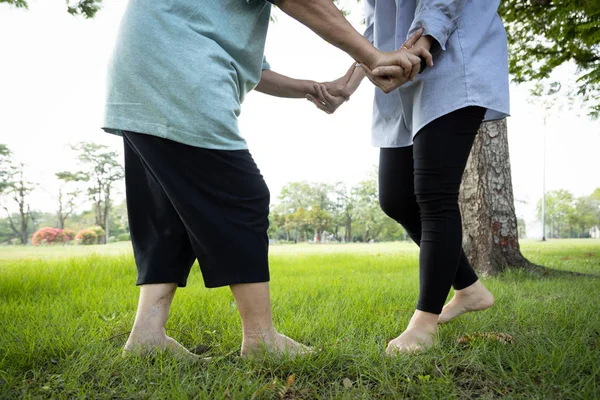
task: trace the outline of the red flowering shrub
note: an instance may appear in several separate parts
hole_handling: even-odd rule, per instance
[[[68,242],[74,239],[76,235],[76,233],[71,229],[66,228],[64,230],[63,228],[63,233],[66,237]]]
[[[94,226],[87,229],[93,231],[96,235],[97,239],[97,243],[99,244],[103,243],[103,239],[105,235],[105,231],[99,226]]]
[[[61,244],[69,240],[63,231],[63,230],[50,227],[44,227],[35,232],[32,237],[31,242],[32,245]]]
[[[97,236],[95,232],[90,229],[83,229],[85,230],[80,230],[75,237],[75,239],[78,244],[87,245],[92,245],[97,243]]]

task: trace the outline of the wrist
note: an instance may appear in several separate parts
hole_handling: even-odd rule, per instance
[[[416,43],[425,48],[429,51],[431,48],[435,39],[432,36],[428,35],[423,35]]]
[[[371,70],[375,68],[381,55],[381,52],[371,45],[369,49],[365,49],[364,55],[361,59],[357,59],[357,62],[365,65],[371,69]]]
[[[307,94],[310,94],[314,96],[318,96],[318,93],[315,87],[318,83],[316,81],[308,80],[303,80],[302,83],[302,91],[306,97]]]

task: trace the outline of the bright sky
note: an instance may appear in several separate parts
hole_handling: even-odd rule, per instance
[[[34,208],[46,211],[54,211],[58,185],[54,172],[76,168],[74,155],[66,146],[80,141],[93,141],[105,144],[121,151],[121,140],[100,131],[103,114],[106,68],[126,2],[122,0],[104,0],[104,6],[94,21],[68,16],[63,2],[31,0],[29,11],[13,9],[4,4],[0,6],[0,142],[9,145],[18,160],[26,164],[28,177],[41,185],[32,202]],[[366,80],[357,93],[332,116],[322,113],[306,100],[282,100],[251,92],[244,103],[240,127],[275,199],[284,183],[301,180],[329,182],[342,181],[353,184],[364,178],[378,161],[378,151],[370,146],[370,130],[373,88]],[[589,195],[600,183],[598,152],[600,145],[600,121],[588,121],[584,113],[579,117],[574,111],[564,110],[549,114],[547,133],[547,190],[566,189],[578,196]],[[509,120],[509,136],[515,198],[529,204],[517,203],[517,213],[528,221],[529,234],[536,234],[534,209],[542,191],[544,110],[528,103],[528,89],[512,85],[511,90],[512,116]],[[277,22],[271,26],[265,52],[274,70],[293,77],[317,80],[331,80],[345,73],[352,62],[350,58],[277,10]],[[362,9],[358,7],[352,12],[352,18],[361,32]],[[560,77],[569,77],[574,68],[564,68]],[[355,7],[349,0],[349,8]]]

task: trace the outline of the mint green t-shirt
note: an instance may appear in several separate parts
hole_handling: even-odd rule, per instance
[[[109,66],[106,110],[103,128],[108,132],[118,134],[122,131],[129,131],[157,136],[189,145],[211,149],[232,150],[248,149],[246,143],[239,132],[237,121],[245,95],[256,86],[260,79],[262,69],[268,68],[263,54],[270,17],[271,4],[263,0],[130,0],[122,21],[112,60]]]

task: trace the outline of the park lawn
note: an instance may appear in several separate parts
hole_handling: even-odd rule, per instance
[[[387,341],[401,333],[412,313],[418,290],[417,247],[411,244],[337,245],[289,245],[271,247],[272,293],[276,326],[284,333],[321,350],[318,354],[307,358],[245,361],[236,357],[241,339],[240,322],[229,289],[204,289],[198,268],[194,269],[187,287],[177,293],[167,332],[188,347],[202,343],[214,346],[210,363],[185,363],[161,354],[151,359],[122,359],[119,354],[135,314],[137,295],[134,265],[129,242],[110,245],[86,247],[0,248],[0,398],[184,399],[331,399],[478,398],[600,399],[600,278],[566,276],[540,279],[523,272],[507,272],[484,281],[496,296],[496,306],[486,312],[466,315],[440,329],[438,345],[422,354],[390,358],[382,355]],[[532,261],[558,269],[600,275],[600,240],[570,240],[545,242],[523,241],[523,251]]]

